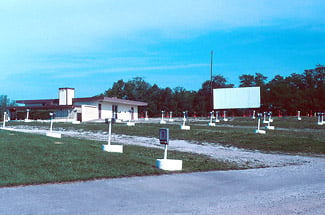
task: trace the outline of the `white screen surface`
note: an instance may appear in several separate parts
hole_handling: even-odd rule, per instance
[[[216,109],[227,109],[248,108],[259,108],[260,106],[260,87],[244,87],[242,88],[224,88],[214,89],[213,92],[213,108]]]

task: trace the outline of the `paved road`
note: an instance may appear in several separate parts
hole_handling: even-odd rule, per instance
[[[325,159],[323,158],[303,165],[234,171],[220,171],[197,173],[142,177],[136,177],[61,184],[55,184],[19,187],[5,188],[0,188],[0,214],[106,214],[228,214],[270,214],[274,215],[279,214],[325,214]]]

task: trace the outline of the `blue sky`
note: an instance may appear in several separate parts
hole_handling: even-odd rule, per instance
[[[158,0],[154,1],[144,0],[80,0],[76,1],[58,0],[31,0],[27,1],[11,0],[0,2],[0,84],[0,95],[7,95],[11,100],[57,98],[59,87],[75,87],[77,97],[85,97],[97,95],[111,87],[113,83],[121,79],[127,81],[135,77],[141,77],[151,84],[155,83],[160,87],[183,87],[188,90],[198,90],[204,81],[210,79],[210,51],[214,50],[213,67],[213,75],[223,75],[229,82],[239,86],[239,75],[261,73],[268,77],[268,82],[276,75],[288,76],[293,73],[301,73],[306,69],[314,68],[316,64],[325,64],[325,0],[319,0],[186,0]]]

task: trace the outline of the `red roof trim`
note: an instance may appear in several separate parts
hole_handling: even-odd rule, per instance
[[[19,111],[23,110],[26,111],[27,109],[34,110],[51,110],[68,109],[72,109],[76,107],[80,107],[81,106],[69,105],[49,105],[45,106],[16,106],[6,107],[11,111]]]
[[[39,100],[16,100],[16,103],[23,104],[47,104],[51,103],[55,104],[56,102],[58,105],[59,99],[41,99]]]
[[[144,102],[129,100],[124,99],[120,99],[113,97],[107,97],[99,96],[95,96],[95,97],[75,98],[73,98],[73,103],[80,102],[98,101],[105,102],[109,102],[118,104],[122,104],[138,106],[146,106],[149,104],[145,102]],[[59,101],[59,99],[44,99],[40,100],[17,100],[16,103],[23,104],[43,104],[47,106],[48,105],[58,105]],[[40,107],[42,106],[37,106]]]
[[[76,89],[74,88],[65,87],[63,88],[59,88],[59,90],[69,89],[74,90]]]
[[[81,98],[73,98],[73,102],[84,102],[93,101],[97,101],[103,99],[103,97],[97,96],[93,97],[89,97]]]
[[[113,103],[124,104],[138,106],[146,106],[149,104],[147,103],[138,101],[130,100],[122,99],[107,97],[103,97],[103,102],[109,102]]]

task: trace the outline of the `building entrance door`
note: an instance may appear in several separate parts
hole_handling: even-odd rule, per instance
[[[101,119],[102,105],[100,104],[98,104],[98,118]]]
[[[118,117],[117,116],[118,110],[118,106],[116,105],[112,105],[112,117],[113,119],[117,119]]]
[[[134,107],[131,107],[131,120],[134,120]]]

